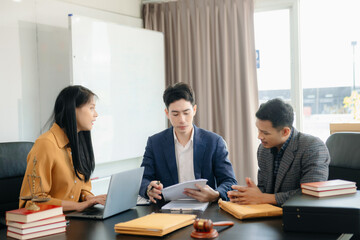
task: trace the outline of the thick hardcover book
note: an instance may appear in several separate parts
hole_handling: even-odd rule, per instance
[[[305,183],[301,184],[301,188],[304,189],[308,189],[314,191],[321,191],[339,189],[352,188],[356,187],[356,183],[351,181],[336,179],[337,180],[332,180],[317,182]]]
[[[66,227],[61,227],[59,228],[51,229],[43,231],[27,234],[20,234],[13,232],[12,232],[8,230],[7,232],[7,236],[10,237],[17,239],[32,239],[46,236],[56,234],[61,233],[66,231]]]
[[[302,193],[305,194],[314,196],[319,197],[326,197],[340,195],[356,193],[356,187],[352,187],[354,188],[337,189],[333,190],[318,191],[314,191],[306,189],[302,189]]]
[[[6,212],[6,220],[9,221],[14,221],[19,222],[28,223],[59,215],[63,214],[63,210],[62,206],[51,205],[41,204],[40,206],[39,204],[40,210],[36,211],[29,210],[25,208],[18,209],[9,211]]]
[[[264,217],[268,217],[281,216],[283,213],[282,208],[274,206],[270,204],[266,204],[246,205],[240,205],[235,203],[224,201],[220,199],[219,199],[218,203],[221,209],[225,210],[226,211],[235,217],[239,219],[257,218]]]
[[[57,222],[60,222],[65,220],[65,215],[60,215],[54,217],[48,218],[41,220],[28,223],[11,221],[7,221],[6,224],[7,226],[16,227],[14,228],[24,229],[33,227],[40,226]]]
[[[178,229],[189,225],[193,223],[197,215],[183,214],[156,213],[154,213],[129,221],[116,224],[114,228],[116,233],[129,234],[136,235],[159,236],[163,236],[169,233]]]

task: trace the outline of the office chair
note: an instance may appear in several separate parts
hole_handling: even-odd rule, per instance
[[[20,190],[22,183],[27,164],[27,156],[29,152],[33,145],[33,142],[7,142],[5,143],[0,143],[0,195],[1,193],[0,202],[0,217],[4,216],[5,211],[16,209],[18,208]]]
[[[360,133],[356,132],[339,132],[333,134],[327,139],[326,144],[330,154],[331,160],[329,168],[329,180],[334,179],[340,179],[352,181],[356,182],[358,191],[360,188]]]

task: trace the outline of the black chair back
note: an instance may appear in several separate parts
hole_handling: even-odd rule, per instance
[[[9,142],[5,143],[0,143],[0,191],[2,196],[0,198],[0,212],[1,216],[5,211],[16,209],[18,208],[20,190],[22,183],[27,164],[27,156],[33,145],[33,142]]]
[[[342,179],[356,182],[358,191],[360,188],[360,133],[354,132],[339,132],[333,134],[327,139],[326,144],[328,148],[330,154],[331,160],[329,168],[329,180],[334,179]]]

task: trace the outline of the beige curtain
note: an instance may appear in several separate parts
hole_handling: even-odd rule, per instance
[[[223,137],[228,145],[229,153],[237,179],[242,185],[246,176],[256,179],[257,166],[256,153],[258,143],[257,138],[257,131],[255,127],[255,115],[258,105],[255,58],[253,12],[253,0],[179,0],[171,2],[151,3],[144,4],[143,13],[145,28],[164,32],[165,42],[166,85],[181,82],[189,83],[194,89],[198,110],[195,120],[195,124],[200,127],[217,133]]]

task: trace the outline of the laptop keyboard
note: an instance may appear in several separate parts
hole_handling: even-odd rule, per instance
[[[150,203],[149,199],[146,199],[142,197],[139,195],[138,194],[137,203],[138,206],[145,205],[150,205]]]
[[[102,209],[95,208],[92,208],[88,209],[81,214],[83,215],[97,215],[102,214]]]

